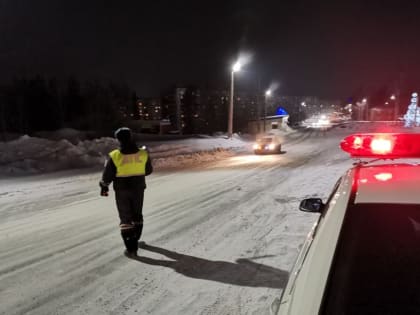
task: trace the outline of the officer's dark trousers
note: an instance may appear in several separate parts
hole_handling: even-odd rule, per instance
[[[116,190],[115,193],[117,208],[119,213],[121,234],[126,247],[129,252],[136,252],[138,247],[138,240],[140,239],[143,227],[143,218],[142,211],[144,195],[144,189],[137,189],[135,190]]]

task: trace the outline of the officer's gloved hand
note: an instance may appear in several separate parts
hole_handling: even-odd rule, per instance
[[[100,182],[99,185],[101,189],[100,194],[100,196],[108,196],[108,194],[109,190],[108,185],[104,184],[106,183]]]

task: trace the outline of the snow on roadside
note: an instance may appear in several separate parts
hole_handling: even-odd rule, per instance
[[[102,167],[110,151],[118,147],[118,142],[112,138],[102,138],[90,140],[81,140],[75,143],[65,139],[55,140],[59,137],[40,138],[25,135],[15,140],[7,142],[0,142],[0,176],[27,175],[59,171],[63,170]],[[224,137],[207,137],[176,140],[157,140],[138,144],[147,146],[156,168],[168,168],[189,165],[205,161],[209,161],[228,156],[235,152],[250,149],[250,143],[236,135],[231,140]],[[62,132],[57,134],[62,136]]]
[[[118,147],[118,143],[114,138],[106,137],[91,139],[95,136],[93,132],[83,132],[71,129],[62,129],[55,132],[46,133],[38,132],[34,138],[26,135],[8,142],[0,142],[0,176],[28,175],[67,170],[89,168],[102,168],[110,151]],[[144,141],[138,141],[138,145],[146,145],[153,159],[154,166],[158,169],[170,168],[191,165],[226,157],[242,151],[251,152],[252,143],[250,138],[234,135],[232,139],[227,139],[225,135],[209,136],[202,135],[190,138],[167,135],[151,135],[135,134],[135,138]],[[338,128],[333,132],[343,135],[356,132],[420,132],[419,128],[404,128],[398,124],[386,122],[379,123],[367,122],[353,122],[346,125],[344,129]],[[290,130],[283,135],[289,141],[302,137],[305,133]]]

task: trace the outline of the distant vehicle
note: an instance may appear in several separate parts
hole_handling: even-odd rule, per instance
[[[311,127],[317,129],[328,129],[332,127],[332,124],[329,118],[325,115],[321,115],[318,120],[312,123]]]
[[[263,136],[259,138],[257,138],[256,142],[253,147],[254,151],[255,154],[276,153],[281,153],[281,141],[279,136],[273,134],[269,134]]]
[[[302,123],[306,128],[311,129],[315,129],[328,130],[332,128],[333,124],[330,119],[327,115],[315,115],[307,119]]]
[[[419,288],[420,270],[420,164],[412,161],[416,158],[420,158],[420,134],[357,134],[346,137],[341,143],[341,148],[359,161],[339,179],[326,203],[318,198],[304,199],[300,204],[300,210],[308,212],[319,213],[320,217],[311,230],[303,246],[280,298],[273,302],[271,312],[278,315],[351,314],[420,314],[420,292]]]

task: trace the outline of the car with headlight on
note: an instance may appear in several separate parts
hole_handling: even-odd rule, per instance
[[[281,153],[281,142],[280,137],[279,137],[275,135],[266,135],[258,138],[253,146],[254,153],[257,154],[264,154]]]
[[[326,314],[330,315],[363,314],[420,314],[420,163],[420,134],[374,134],[352,134],[341,141],[341,148],[356,160],[355,165],[339,179],[326,202],[319,198],[309,198],[301,201],[300,210],[319,214],[319,218],[309,233],[303,245],[280,298],[274,301],[271,308],[272,314],[283,315],[303,315]]]

